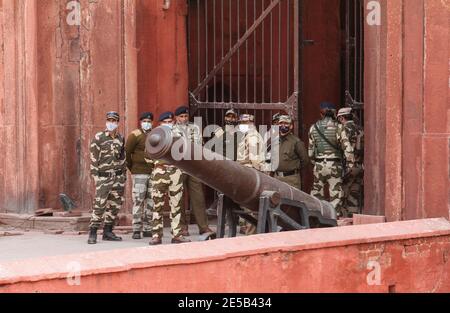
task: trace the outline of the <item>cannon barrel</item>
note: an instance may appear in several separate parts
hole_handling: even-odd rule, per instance
[[[166,127],[157,127],[147,136],[146,145],[146,153],[151,159],[162,160],[174,165],[188,174],[198,179],[203,183],[227,196],[238,204],[253,211],[258,212],[260,198],[264,192],[272,191],[275,195],[271,201],[277,206],[277,197],[304,203],[307,209],[319,212],[324,217],[330,219],[336,219],[336,211],[330,203],[320,200],[270,176],[251,168],[246,167],[234,161],[223,159],[224,157],[194,143],[188,143],[185,137],[174,137],[171,130]],[[203,152],[201,160],[194,160],[195,150]],[[298,222],[299,216],[292,212],[285,212]],[[178,152],[176,158],[172,150]]]

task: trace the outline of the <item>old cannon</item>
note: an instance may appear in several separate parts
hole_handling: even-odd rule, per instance
[[[149,158],[163,160],[176,166],[188,174],[200,180],[205,184],[219,192],[217,210],[218,216],[217,237],[224,238],[226,221],[229,227],[230,236],[236,236],[236,230],[239,216],[257,226],[257,233],[276,232],[282,230],[298,230],[312,228],[337,226],[336,211],[330,203],[322,201],[265,174],[254,169],[245,167],[234,161],[223,159],[223,157],[197,144],[189,142],[183,137],[174,137],[172,131],[167,127],[158,127],[149,134],[146,141],[146,153]],[[258,218],[256,219],[241,207],[258,213]]]

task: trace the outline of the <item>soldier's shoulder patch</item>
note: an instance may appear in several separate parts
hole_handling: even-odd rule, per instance
[[[133,131],[132,134],[136,137],[140,136],[142,133],[143,132],[139,129],[137,129]]]
[[[98,140],[99,140],[103,137],[104,133],[105,132],[98,132],[97,134],[96,132],[95,139]]]

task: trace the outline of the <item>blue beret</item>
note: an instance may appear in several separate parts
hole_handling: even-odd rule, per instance
[[[159,120],[160,122],[165,120],[168,119],[173,119],[174,117],[173,113],[171,112],[164,112],[166,113],[162,113],[159,118]]]
[[[145,120],[143,119],[148,119],[153,120],[154,117],[152,113],[150,112],[145,112],[143,113],[142,113],[140,117],[140,121]]]
[[[189,112],[189,108],[185,106],[184,106],[177,108],[175,112],[175,116],[178,116],[184,114],[188,114]]]
[[[117,121],[121,120],[120,119],[119,113],[118,113],[114,111],[110,111],[112,112],[108,112],[106,115],[106,118],[109,119],[113,119]]]
[[[320,108],[324,110],[328,109],[329,110],[336,110],[336,105],[332,103],[328,102],[323,102],[320,104]]]

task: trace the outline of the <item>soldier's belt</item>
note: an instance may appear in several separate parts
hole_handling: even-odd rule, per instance
[[[120,176],[124,174],[124,171],[122,170],[118,170],[120,171],[108,172],[99,172],[98,175],[100,177],[110,177],[108,178],[113,177]]]
[[[164,164],[158,164],[154,166],[156,167],[154,168],[158,168],[166,170],[167,169],[171,169],[175,167],[176,166]]]
[[[297,175],[299,172],[299,170],[292,170],[294,171],[284,172],[276,171],[275,174],[279,177],[287,177]]]
[[[340,162],[343,160],[339,158],[316,158],[315,161],[318,162]]]

